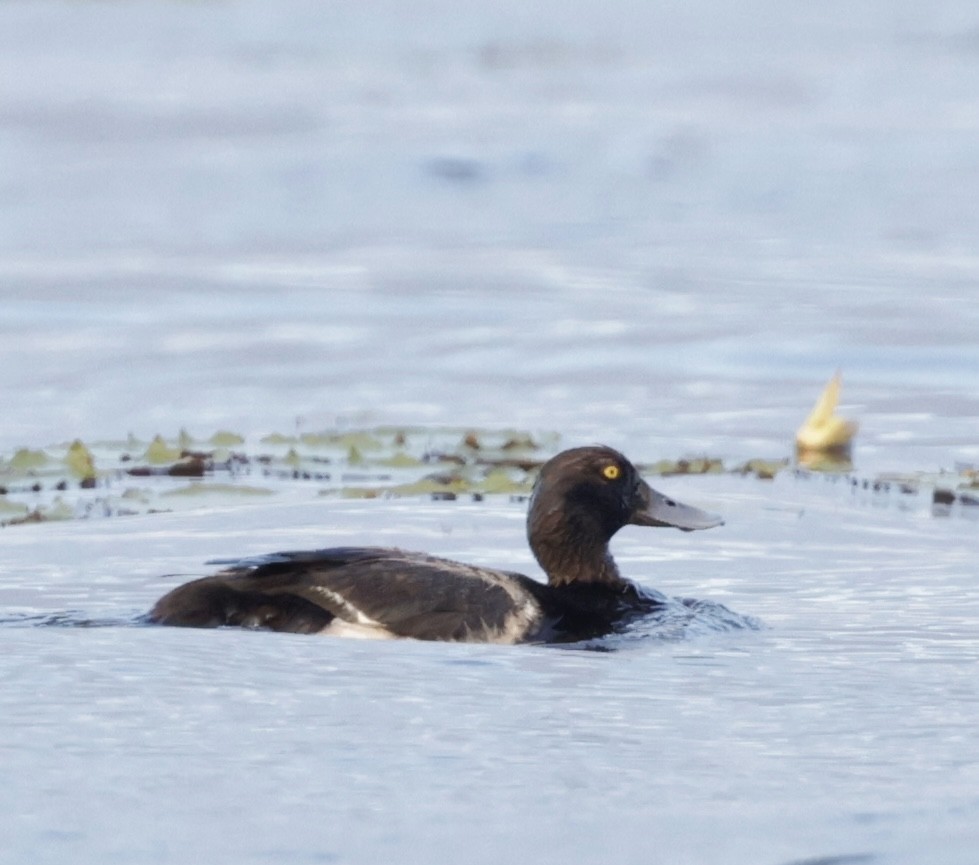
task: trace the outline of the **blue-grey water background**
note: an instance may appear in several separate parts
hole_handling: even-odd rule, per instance
[[[0,453],[64,441],[233,429],[245,435],[394,423],[560,431],[562,445],[605,441],[642,460],[708,453],[729,460],[788,455],[793,434],[833,369],[844,370],[844,414],[858,419],[857,472],[935,472],[979,463],[979,11],[973,3],[653,3],[232,2],[0,3]],[[625,529],[614,548],[627,574],[669,593],[711,598],[764,620],[765,630],[637,638],[613,653],[322,639],[133,627],[0,628],[0,862],[608,862],[777,865],[793,862],[974,863],[979,835],[979,573],[976,519],[964,508],[936,518],[926,497],[863,496],[832,482],[712,477],[662,479],[658,487],[726,515],[726,527],[698,535]],[[0,605],[22,616],[72,613],[125,622],[211,557],[338,543],[388,543],[539,574],[523,539],[523,503],[323,500],[284,488],[268,501],[115,519],[9,527],[0,531]]]

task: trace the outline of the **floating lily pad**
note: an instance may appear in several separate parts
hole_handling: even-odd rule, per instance
[[[214,433],[209,440],[209,443],[217,447],[231,448],[244,444],[245,440],[242,436],[236,433],[228,431],[221,430]]]
[[[532,488],[532,481],[525,477],[519,480],[515,480],[510,473],[502,469],[493,469],[487,473],[478,487],[481,492],[492,494],[509,494],[528,493]]]
[[[267,445],[288,445],[293,446],[299,443],[299,437],[292,435],[286,435],[278,433],[272,433],[261,438],[259,443]]]
[[[8,500],[6,496],[0,496],[0,515],[24,515],[28,510],[28,505]]]
[[[725,468],[721,459],[702,457],[697,458],[674,460],[661,460],[651,465],[643,466],[643,471],[649,474],[664,476],[683,475],[715,474],[724,472]]]
[[[333,432],[307,433],[300,436],[300,442],[308,447],[319,448],[327,447],[341,449],[348,449],[355,448],[359,451],[376,451],[383,447],[383,441],[374,434],[368,431],[354,431],[352,432]]]
[[[50,463],[50,458],[43,450],[34,450],[26,448],[20,448],[14,454],[9,461],[8,466],[16,472],[26,472],[42,468],[46,466]]]
[[[339,495],[344,498],[359,499],[372,499],[377,498],[384,494],[384,490],[370,487],[345,487],[338,490],[328,490],[322,491],[321,495]]]
[[[420,466],[424,463],[419,459],[408,454],[403,451],[397,451],[390,457],[379,459],[376,464],[392,468],[415,468]]]
[[[733,472],[744,475],[751,474],[762,480],[772,480],[781,471],[790,466],[790,462],[788,458],[777,460],[753,459],[747,461],[733,470]]]
[[[75,510],[60,498],[56,497],[47,507],[37,507],[29,510],[4,522],[4,525],[10,526],[52,521],[58,521],[71,519],[75,517]]]
[[[398,496],[415,496],[448,491],[458,493],[467,491],[472,488],[468,481],[459,477],[429,476],[414,482],[401,484],[387,488],[386,492]]]
[[[156,435],[142,456],[149,464],[160,465],[174,462],[180,458],[182,453],[181,449],[172,447],[168,445],[161,435]]]

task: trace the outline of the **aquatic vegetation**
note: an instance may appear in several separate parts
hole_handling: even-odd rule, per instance
[[[32,470],[42,468],[48,465],[50,461],[49,456],[42,450],[34,450],[27,448],[19,448],[6,464],[7,468],[16,473],[23,473]]]
[[[666,477],[676,475],[717,474],[726,471],[722,460],[705,456],[690,459],[668,460],[661,460],[650,465],[643,465],[642,469],[645,474],[657,475]]]
[[[74,519],[78,514],[75,509],[58,496],[47,506],[43,508],[39,507],[25,511],[20,515],[4,521],[1,525],[16,525],[40,522]]]
[[[20,448],[6,461],[0,456],[0,525],[78,517],[126,515],[171,509],[181,502],[199,501],[201,506],[276,494],[308,484],[310,495],[337,495],[345,497],[425,497],[449,499],[464,495],[521,495],[530,492],[536,470],[553,450],[559,437],[547,433],[539,439],[526,431],[379,427],[367,429],[340,429],[289,435],[274,433],[260,437],[255,445],[238,433],[222,430],[202,439],[182,430],[174,437],[157,434],[148,443],[133,436],[88,444],[79,439],[45,449]],[[70,513],[54,503],[53,494],[77,499]],[[192,484],[174,485],[181,479],[192,479]]]
[[[208,441],[212,446],[227,448],[236,447],[245,443],[245,438],[237,433],[222,430],[214,433]]]
[[[183,429],[171,437],[158,433],[148,443],[131,434],[121,439],[87,443],[79,439],[42,448],[21,447],[9,456],[0,455],[0,527],[54,520],[130,515],[248,501],[284,494],[366,499],[389,498],[481,501],[485,496],[528,497],[540,466],[562,447],[558,433],[463,428],[382,426],[365,429],[337,429],[291,435],[276,433],[250,438],[226,429],[198,439]],[[974,466],[959,466],[947,473],[912,472],[869,478],[854,476],[849,461],[827,452],[807,462],[794,462],[787,456],[749,459],[727,465],[720,457],[705,454],[641,462],[642,473],[652,476],[716,476],[723,473],[769,483],[786,472],[798,480],[821,474],[846,483],[856,493],[912,495],[948,490],[949,504],[938,495],[931,512],[936,516],[979,511],[979,477]]]
[[[25,515],[28,511],[28,506],[22,503],[8,500],[7,496],[0,496],[0,517],[15,515],[19,517]]]
[[[734,473],[745,475],[752,475],[761,480],[772,480],[780,472],[790,467],[790,460],[786,458],[776,460],[768,459],[751,459],[732,469]]]
[[[174,462],[180,458],[182,452],[180,448],[168,445],[161,435],[157,435],[152,441],[143,454],[143,458],[149,463],[153,465],[160,465]]]
[[[94,456],[92,452],[77,438],[69,447],[64,462],[72,476],[82,481],[94,480],[96,476]]]

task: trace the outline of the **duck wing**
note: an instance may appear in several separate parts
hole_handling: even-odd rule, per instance
[[[164,596],[150,613],[150,619],[164,624],[208,627],[227,625],[306,633],[328,631],[340,623],[376,630],[378,634],[429,640],[516,642],[528,638],[540,623],[542,612],[526,577],[398,549],[346,547],[307,551],[277,553],[248,559],[213,562],[225,567],[214,575],[181,586]]]

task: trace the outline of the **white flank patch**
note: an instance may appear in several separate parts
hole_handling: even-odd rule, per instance
[[[542,611],[536,600],[514,580],[502,574],[497,574],[492,571],[479,569],[476,574],[479,578],[504,589],[512,602],[513,608],[506,615],[499,627],[485,626],[483,631],[473,633],[468,641],[475,642],[487,642],[501,644],[513,644],[522,641],[540,625],[543,617]]]
[[[312,586],[308,591],[324,596],[329,602],[329,609],[337,611],[336,617],[318,633],[324,635],[363,639],[393,639],[397,637],[375,620],[353,605],[340,594],[322,586]]]
[[[323,586],[309,586],[307,592],[321,595],[327,599],[329,603],[327,609],[333,611],[337,618],[323,629],[325,633],[336,623],[340,623],[383,630],[383,626],[351,603],[340,594]]]
[[[482,642],[500,644],[513,644],[522,641],[539,627],[543,617],[542,611],[536,600],[514,580],[489,570],[470,568],[471,576],[504,589],[512,602],[511,608],[499,623],[482,622],[480,627],[474,628],[459,641],[465,642]],[[399,636],[352,604],[339,593],[323,586],[308,586],[302,594],[319,595],[328,602],[324,605],[337,617],[318,633],[325,635],[369,639],[397,639]]]
[[[379,640],[398,639],[396,635],[377,624],[367,625],[349,622],[342,619],[336,618],[318,632],[318,635],[357,639],[375,639]]]
[[[494,634],[490,632],[488,641],[493,643],[508,644],[519,642],[536,629],[542,619],[542,611],[534,598],[528,596],[518,601],[517,592],[507,591],[519,603],[514,610],[507,615],[501,628]]]

